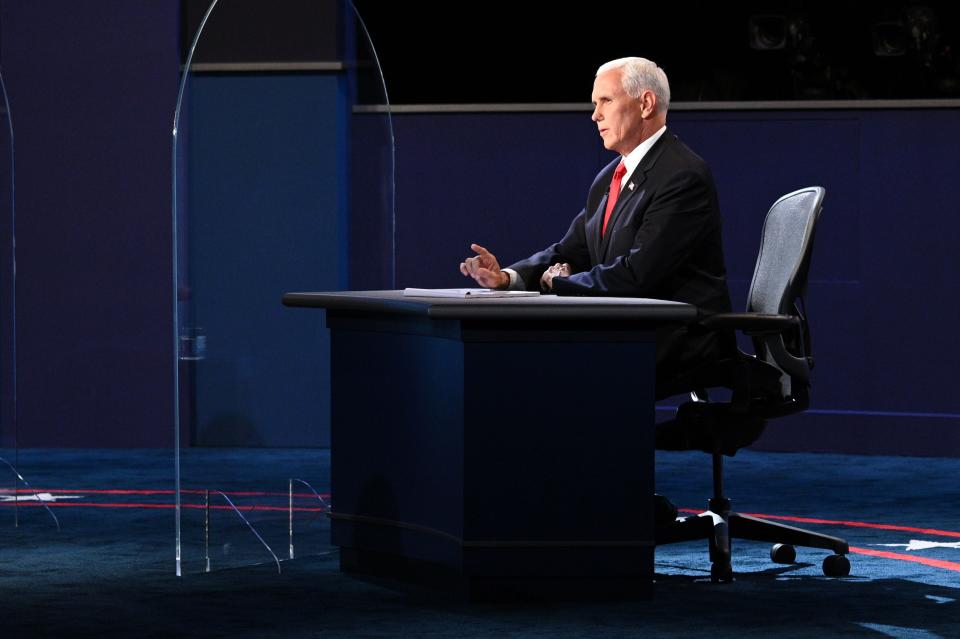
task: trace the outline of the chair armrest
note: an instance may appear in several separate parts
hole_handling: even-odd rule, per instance
[[[780,333],[788,329],[800,327],[800,320],[797,316],[787,315],[751,313],[720,313],[704,317],[698,323],[706,328],[713,329],[727,328],[741,331],[750,335],[756,335]]]

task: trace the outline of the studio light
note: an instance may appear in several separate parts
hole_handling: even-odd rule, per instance
[[[749,46],[755,50],[778,50],[786,48],[788,37],[788,28],[786,16],[782,15],[765,14],[767,15],[753,15],[749,17],[748,25],[749,35]]]

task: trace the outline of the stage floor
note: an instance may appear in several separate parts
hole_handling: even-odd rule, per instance
[[[692,542],[657,549],[655,597],[652,601],[579,604],[494,605],[462,603],[435,595],[341,575],[323,511],[329,503],[329,450],[193,449],[183,455],[182,577],[175,577],[173,452],[160,450],[21,450],[17,464],[31,487],[20,490],[19,527],[13,527],[12,477],[0,494],[0,627],[3,637],[55,636],[258,637],[492,637],[779,636],[960,637],[960,460],[944,459],[742,452],[727,463],[727,490],[738,511],[776,518],[848,539],[851,547],[851,578],[823,578],[819,565],[826,551],[798,550],[798,564],[786,566],[771,564],[765,543],[734,543],[735,584],[711,585],[706,543]],[[660,453],[657,458],[657,489],[687,511],[703,506],[710,491],[709,459],[697,453]],[[295,559],[289,560],[290,479],[295,479],[292,499]]]

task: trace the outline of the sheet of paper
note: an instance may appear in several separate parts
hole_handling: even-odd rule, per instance
[[[475,288],[455,288],[439,289],[405,288],[403,292],[404,296],[429,297],[440,297],[469,299],[470,298],[498,298],[521,297],[537,296],[541,293],[534,291],[515,291]]]

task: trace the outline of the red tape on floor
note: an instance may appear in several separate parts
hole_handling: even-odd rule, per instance
[[[851,553],[904,561],[913,562],[929,566],[953,571],[960,572],[960,563],[949,561],[886,551],[881,551],[856,547],[849,547]]]
[[[885,530],[960,538],[960,532],[899,525],[843,520],[750,513],[752,517],[798,523],[828,525]],[[851,553],[881,558],[912,562],[932,567],[960,572],[960,562],[956,562],[900,553],[854,547],[850,547]],[[175,509],[175,504],[163,503],[59,502],[18,502],[20,507],[75,507],[131,509]],[[164,495],[173,494],[174,490],[112,490],[18,489],[18,493],[26,494],[47,493],[53,494],[80,493],[112,495]],[[257,505],[238,505],[240,511],[288,511],[287,507]],[[287,494],[250,491],[227,493],[242,496],[287,496]],[[295,512],[325,513],[325,508],[293,507]],[[203,504],[182,504],[183,509],[203,509]],[[210,510],[230,510],[228,505],[210,505]],[[679,512],[696,514],[702,511],[682,507]],[[185,494],[203,494],[204,490],[181,490]],[[294,497],[316,499],[312,494],[295,494]],[[2,506],[12,506],[14,502],[3,502]]]
[[[94,494],[130,495],[158,495],[175,494],[176,490],[170,489],[51,489],[29,488],[18,488],[17,493],[30,495],[40,493],[61,494],[81,493]],[[237,491],[224,491],[227,495],[236,496],[273,496],[288,497],[288,492],[238,491]],[[198,489],[182,489],[181,494],[195,494],[202,495],[206,491]],[[318,496],[311,493],[294,493],[293,498],[314,498]],[[12,494],[12,489],[0,489],[0,494]],[[330,494],[319,494],[324,498],[329,498]]]
[[[18,503],[19,507],[55,507],[60,508],[69,507],[96,508],[109,508],[128,509],[132,508],[153,509],[174,509],[176,504],[168,503],[136,503],[82,502],[41,502],[31,501]],[[236,509],[242,511],[270,511],[289,512],[289,507],[253,505],[237,505]],[[327,512],[326,508],[293,507],[293,512],[315,512],[320,513]],[[182,504],[183,509],[205,509],[204,504]],[[228,505],[210,505],[209,510],[234,510]],[[14,502],[2,502],[0,506],[13,506]]]
[[[796,523],[830,525],[885,530],[951,537],[960,537],[960,532],[889,524],[841,520],[833,520],[817,518],[786,516],[755,513],[751,513],[747,516],[773,520],[787,521]],[[848,550],[852,553],[881,558],[912,562],[943,569],[960,572],[960,563],[951,561],[935,559],[916,555],[869,549],[851,546]],[[695,509],[683,508],[678,512],[697,514],[701,511]]]
[[[744,513],[750,516],[765,519],[785,521],[798,523],[830,525],[887,530],[960,538],[960,532],[936,529],[887,524],[853,521],[774,515],[754,513]],[[677,510],[684,513],[700,513],[700,510],[685,508]]]

